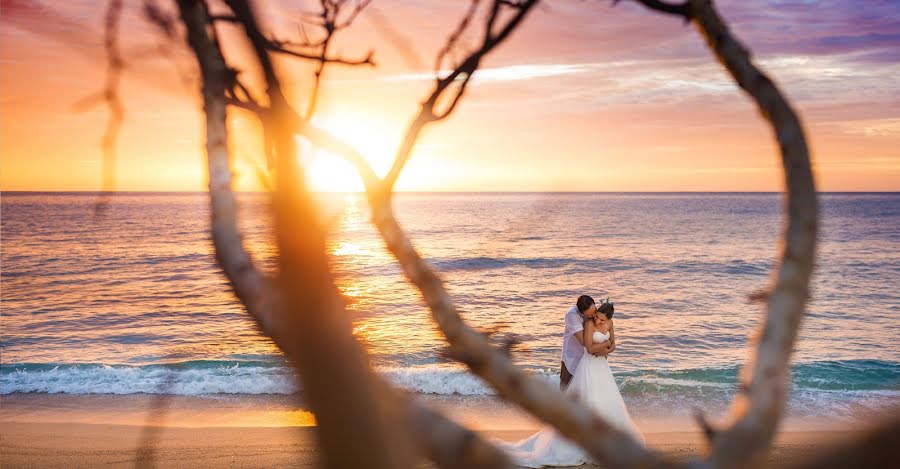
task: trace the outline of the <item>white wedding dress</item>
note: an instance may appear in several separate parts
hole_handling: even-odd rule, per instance
[[[644,443],[644,437],[631,419],[617,386],[606,357],[596,357],[585,351],[570,382],[565,394],[571,401],[572,406],[599,414],[607,422],[616,428],[629,434],[638,441]],[[532,436],[516,443],[500,442],[501,446],[512,458],[515,464],[526,467],[559,466],[575,466],[592,462],[588,454],[581,448],[562,436],[553,427],[545,427]],[[609,340],[609,334],[597,331],[593,333],[593,342],[598,343]]]

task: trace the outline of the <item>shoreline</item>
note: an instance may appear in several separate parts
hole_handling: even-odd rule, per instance
[[[4,422],[0,424],[0,454],[4,467],[92,467],[100,465],[134,465],[138,463],[152,463],[167,467],[271,467],[276,466],[317,467],[319,455],[315,442],[314,427],[149,427],[130,425],[62,423],[26,423]],[[797,431],[780,433],[768,460],[768,467],[788,467],[815,455],[836,441],[846,440],[851,433],[844,431]],[[688,459],[702,454],[704,446],[700,432],[663,432],[646,432],[648,445],[653,449],[675,460]],[[484,436],[513,441],[529,436],[531,430],[491,430],[478,432]],[[142,442],[153,441],[151,449],[141,449]]]
[[[0,423],[66,424],[99,424],[137,426],[148,425],[177,428],[303,427],[316,425],[315,418],[304,404],[302,394],[217,394],[194,396],[163,394],[87,394],[83,395],[28,393],[0,394]],[[534,431],[542,425],[522,409],[495,396],[465,396],[417,394],[416,400],[477,431]],[[861,412],[853,417],[796,416],[788,414],[781,422],[780,430],[790,432],[819,431],[855,431],[866,427],[868,423],[886,413],[899,413],[900,407],[887,406],[874,411]],[[693,432],[698,430],[693,414],[694,408],[677,406],[664,413],[657,409],[629,409],[632,418],[644,433],[678,432]],[[720,423],[727,414],[725,403],[703,409],[712,424]]]

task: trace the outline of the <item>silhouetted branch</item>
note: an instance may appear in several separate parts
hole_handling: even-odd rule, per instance
[[[99,215],[107,207],[109,194],[115,187],[116,157],[116,147],[119,133],[124,117],[124,111],[118,89],[123,63],[119,48],[119,29],[122,7],[122,0],[110,0],[107,5],[104,24],[104,45],[107,57],[107,71],[105,87],[102,96],[108,107],[110,115],[102,139],[103,156],[102,161],[102,193],[95,207],[95,215]]]
[[[425,449],[429,459],[435,462],[439,467],[449,469],[497,469],[508,468],[512,465],[507,456],[495,446],[474,432],[419,404],[407,396],[411,411],[411,426],[413,433],[424,440],[420,442]]]
[[[318,62],[314,75],[314,82],[305,116],[307,120],[311,119],[317,105],[321,79],[326,64],[335,61],[328,59],[328,50],[335,33],[341,29],[350,26],[362,10],[369,4],[372,0],[358,0],[350,14],[342,23],[339,19],[341,11],[347,2],[343,0],[320,0],[321,9],[322,26],[325,30],[325,36],[320,43],[320,52],[316,58]],[[363,61],[350,62],[346,61],[339,62],[344,64],[357,65],[363,64],[374,65],[371,50]]]
[[[691,1],[675,2],[669,2],[657,0],[633,0],[653,10],[660,12],[683,17],[685,21],[690,21],[692,17]],[[613,0],[614,5],[622,0]]]
[[[445,58],[452,50],[456,45],[459,39],[467,28],[471,21],[475,13],[480,2],[480,0],[470,0],[470,5],[466,14],[455,30],[451,34],[445,44],[438,53],[434,68],[435,73],[439,73],[442,67],[443,62]]]
[[[527,0],[513,5],[495,0],[493,3],[491,13],[485,23],[485,32],[480,46],[466,57],[467,58],[446,76],[438,79],[434,89],[422,105],[419,112],[408,128],[395,156],[393,165],[384,179],[381,190],[384,196],[392,191],[397,179],[406,163],[422,129],[429,123],[446,118],[455,108],[461,98],[472,75],[478,67],[482,58],[506,39],[532,9],[538,0]],[[436,111],[437,103],[447,89],[458,80],[462,80],[448,107],[443,111]],[[492,33],[501,5],[514,9],[512,17],[504,24],[499,33]],[[468,23],[471,18],[471,7],[469,11],[460,23]],[[455,42],[457,34],[452,34],[448,42]],[[459,26],[456,31],[461,31],[465,26]]]
[[[294,49],[290,47],[300,48],[305,46],[294,42],[271,39],[267,47],[270,51],[288,55],[298,58],[316,61],[322,63],[330,63],[355,66],[358,65],[367,65],[372,66],[376,65],[373,56],[373,52],[370,51],[365,57],[357,59],[351,59],[336,57],[326,57],[320,54],[309,53]]]

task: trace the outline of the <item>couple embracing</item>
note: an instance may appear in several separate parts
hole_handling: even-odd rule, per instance
[[[614,305],[606,300],[598,304],[589,296],[583,294],[566,314],[560,377],[560,387],[573,406],[598,415],[615,428],[631,435],[634,439],[643,442],[644,438],[630,417],[615,381],[606,357],[616,349],[613,321]],[[528,467],[557,466],[573,466],[591,462],[589,455],[581,448],[562,436],[553,427],[545,427],[530,437],[517,443],[503,445],[516,464]]]

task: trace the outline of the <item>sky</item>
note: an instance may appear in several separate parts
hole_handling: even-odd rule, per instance
[[[509,39],[486,59],[454,115],[426,129],[396,187],[408,191],[780,191],[783,187],[779,156],[770,130],[753,105],[710,54],[695,28],[676,18],[652,12],[630,2],[545,0]],[[721,13],[764,69],[792,101],[806,129],[819,191],[900,191],[900,1],[717,1]],[[103,105],[80,106],[104,87],[103,2],[1,0],[0,19],[0,190],[91,191],[102,189],[101,140],[109,113]],[[378,0],[337,37],[334,50],[344,57],[362,57],[373,49],[377,67],[329,66],[324,72],[319,108],[312,122],[340,136],[366,156],[378,172],[386,173],[405,129],[433,85],[435,56],[469,5],[466,1]],[[197,69],[181,39],[166,41],[143,21],[135,0],[126,7],[121,36],[126,65],[120,88],[127,114],[117,143],[116,190],[201,191],[207,186]],[[235,111],[229,117],[237,189],[258,190],[266,186],[265,160],[260,151],[258,124],[251,117]],[[297,139],[311,185],[318,190],[359,190],[361,186],[350,165]],[[268,31],[282,39],[297,37],[298,20],[315,6],[312,2],[259,1]],[[278,58],[290,99],[301,110],[309,99],[311,65]],[[222,39],[231,60],[240,70],[245,51],[228,30]],[[466,35],[462,44],[472,46],[476,36]]]

